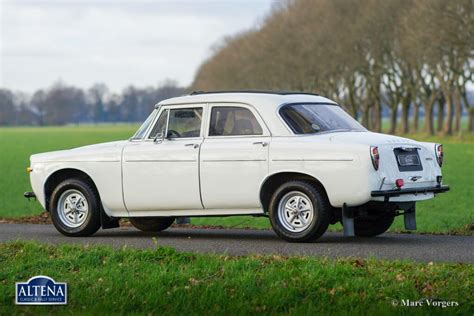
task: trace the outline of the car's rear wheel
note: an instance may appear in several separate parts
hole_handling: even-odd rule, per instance
[[[394,216],[391,214],[387,214],[383,213],[381,214],[376,214],[362,217],[358,217],[354,218],[354,235],[362,237],[372,237],[377,236],[384,233],[390,228],[394,220]]]
[[[50,203],[50,213],[53,224],[59,232],[65,235],[74,237],[79,236],[88,236],[94,234],[100,227],[100,201],[95,191],[90,184],[85,181],[78,179],[67,179],[59,184],[54,190],[51,196]]]
[[[330,221],[330,214],[331,208],[323,190],[306,181],[291,181],[282,185],[274,192],[269,205],[269,215],[271,224],[275,232],[282,238],[291,242],[304,242],[314,240],[320,237],[326,231]]]
[[[143,231],[152,232],[156,232],[161,231],[166,229],[172,225],[175,219],[174,217],[137,217],[133,218],[129,218],[132,225],[136,228]]]

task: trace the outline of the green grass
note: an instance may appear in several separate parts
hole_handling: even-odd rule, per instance
[[[126,139],[131,136],[138,126],[132,125],[89,125],[83,126],[49,127],[41,128],[0,128],[0,172],[1,176],[0,187],[0,217],[16,217],[37,214],[42,210],[39,203],[26,201],[22,195],[24,191],[30,190],[29,179],[24,169],[29,165],[29,156],[34,153],[71,148],[83,145],[114,140]],[[433,136],[411,135],[410,137],[421,140],[435,142],[441,142],[445,145],[446,161],[443,171],[445,182],[451,185],[452,190],[445,194],[441,194],[434,199],[418,204],[418,231],[425,232],[444,232],[461,229],[467,225],[474,222],[474,200],[472,191],[474,187],[474,134],[464,134],[444,138]],[[199,225],[220,225],[234,227],[245,227],[270,228],[267,218],[241,217],[227,217],[225,218],[193,218],[191,223]],[[399,216],[391,230],[403,230],[403,218]],[[332,230],[340,229],[339,225],[331,226]]]
[[[37,214],[43,210],[39,203],[29,202],[22,197],[23,192],[31,189],[29,182],[29,177],[25,170],[30,165],[29,158],[31,154],[64,149],[67,149],[90,144],[116,140],[127,139],[132,136],[134,132],[138,127],[134,125],[120,125],[91,125],[56,127],[32,128],[0,128],[0,216],[9,217],[14,217]]]
[[[459,264],[426,264],[403,261],[386,261],[353,259],[335,260],[304,257],[256,256],[237,257],[178,253],[171,249],[158,247],[154,250],[115,249],[101,246],[46,246],[33,243],[14,242],[0,245],[0,315],[19,314],[151,314],[205,315],[254,314],[331,315],[428,314],[471,315],[474,310],[473,284],[474,270],[473,265]],[[14,305],[14,284],[40,274],[49,276],[57,281],[68,282],[68,306],[40,307]],[[419,307],[392,306],[392,300],[409,299],[415,301],[426,298],[433,298],[457,302],[460,306],[443,308],[429,306]]]

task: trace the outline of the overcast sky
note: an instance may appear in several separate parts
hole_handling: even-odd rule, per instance
[[[1,61],[0,66],[0,87],[32,93],[36,89],[48,87],[57,80],[84,88],[90,87],[93,83],[104,82],[116,93],[129,84],[141,87],[158,84],[166,79],[173,79],[182,85],[189,85],[200,63],[211,54],[213,48],[223,37],[248,29],[263,19],[272,7],[272,0],[191,0],[165,1],[75,0],[19,1],[0,0],[1,5],[0,42]]]

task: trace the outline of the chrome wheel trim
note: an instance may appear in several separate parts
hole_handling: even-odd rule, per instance
[[[83,193],[75,189],[70,189],[63,192],[60,197],[57,204],[57,212],[62,223],[66,226],[70,228],[76,228],[82,225],[86,220],[88,216],[89,212],[89,206],[86,198]]]
[[[314,215],[314,208],[310,198],[304,193],[297,191],[292,191],[285,194],[280,200],[278,207],[278,217],[280,222],[284,228],[291,232],[301,232],[307,229],[313,221]]]

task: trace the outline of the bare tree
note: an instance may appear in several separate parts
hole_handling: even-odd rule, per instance
[[[8,90],[4,89],[0,89],[0,125],[12,125],[15,117],[15,109],[14,96],[12,92]]]
[[[213,56],[204,62],[198,71],[192,86],[196,90],[233,89],[278,89],[320,92],[336,100],[367,127],[376,131],[381,131],[384,110],[390,111],[390,132],[408,133],[412,129],[418,132],[420,118],[424,117],[425,131],[432,134],[436,132],[433,116],[437,113],[438,122],[437,128],[447,134],[460,130],[463,111],[468,111],[470,119],[469,129],[474,129],[474,111],[469,103],[467,88],[472,81],[472,72],[474,44],[474,9],[472,0],[386,0],[382,1],[362,0],[288,0],[276,7],[260,26],[227,39],[218,46]],[[410,125],[410,116],[413,112],[413,118]]]

